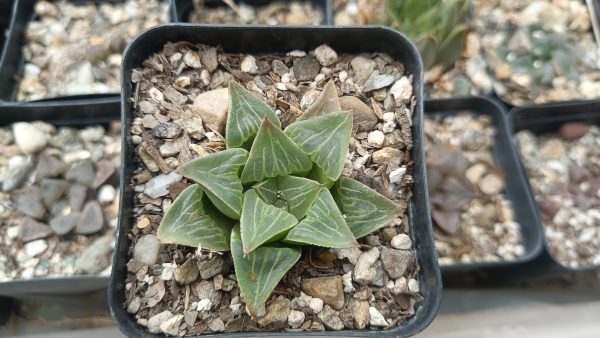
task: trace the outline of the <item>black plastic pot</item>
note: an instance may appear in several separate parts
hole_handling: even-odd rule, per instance
[[[474,282],[478,282],[488,279],[490,275],[497,271],[503,271],[517,267],[533,260],[539,255],[543,247],[542,229],[536,221],[535,208],[531,200],[528,196],[527,181],[520,169],[519,161],[509,132],[504,109],[496,100],[485,97],[466,97],[462,98],[429,100],[425,101],[425,115],[440,115],[445,116],[454,115],[460,112],[467,111],[475,115],[486,115],[492,118],[493,124],[497,131],[492,148],[492,153],[497,165],[506,173],[504,193],[507,199],[511,201],[515,214],[515,221],[520,224],[525,248],[524,255],[515,260],[502,262],[487,262],[459,263],[441,266],[445,286],[464,286]]]
[[[509,125],[511,136],[521,130],[528,130],[537,135],[552,132],[557,132],[562,124],[568,122],[585,122],[591,124],[600,125],[600,100],[586,101],[568,102],[525,107],[512,109],[508,115]],[[544,241],[544,247],[540,256],[530,264],[527,270],[527,276],[551,276],[565,273],[598,269],[600,265],[585,266],[577,268],[568,267],[563,265],[553,257],[548,248],[548,243]],[[526,185],[536,216],[535,221],[542,231],[542,236],[544,227],[541,220],[541,215],[530,184],[528,179]],[[526,168],[518,151],[520,169],[526,177],[528,177]],[[514,148],[518,150],[518,147],[513,139]]]
[[[0,105],[3,102],[15,102],[18,89],[19,79],[24,70],[25,61],[24,63],[22,48],[25,41],[25,33],[29,22],[35,19],[34,6],[37,0],[14,0],[14,4],[3,49],[0,55]],[[87,103],[104,102],[103,98],[111,98],[118,100],[119,92],[102,94],[94,93],[70,96],[61,96],[32,101],[24,101],[22,102],[55,101],[60,102],[78,99],[84,99],[89,100]],[[124,0],[69,0],[74,3],[105,2],[121,2]],[[0,5],[2,10],[4,5]]]
[[[170,14],[173,22],[181,22],[179,23],[189,22],[189,15],[193,8],[192,0],[171,0],[170,7]],[[333,24],[332,11],[332,0],[299,0],[301,1],[313,3],[317,8],[320,8],[323,14],[323,22],[320,24]],[[263,6],[276,1],[290,2],[293,0],[235,0],[236,3],[242,3],[254,6]],[[228,6],[220,0],[205,0],[204,5],[209,8]],[[211,24],[210,22],[205,24]]]
[[[115,100],[105,99],[93,105],[78,101],[59,104],[55,102],[45,103],[41,102],[24,105],[10,105],[0,106],[0,125],[7,126],[15,122],[40,120],[58,126],[84,127],[92,125],[99,125],[108,126],[112,121],[119,120],[119,104]],[[106,288],[108,283],[108,276],[81,275],[77,276],[37,278],[23,280],[17,280],[5,282],[0,282],[0,295],[15,297],[27,295],[74,294],[87,292]]]
[[[109,301],[112,315],[121,331],[129,337],[156,337],[137,324],[135,319],[123,307],[125,299],[125,286],[131,241],[127,236],[134,223],[132,210],[135,193],[130,184],[137,154],[129,136],[134,115],[129,99],[134,91],[131,80],[132,69],[140,67],[143,61],[153,53],[160,51],[167,41],[184,41],[222,46],[225,52],[262,54],[281,53],[296,49],[310,50],[324,43],[328,44],[338,52],[355,54],[378,51],[385,52],[404,63],[406,72],[414,75],[414,86],[417,99],[413,122],[414,147],[411,154],[414,162],[413,173],[415,180],[412,200],[408,209],[412,237],[420,270],[417,277],[424,300],[417,306],[415,315],[403,322],[401,326],[387,331],[354,330],[326,332],[331,336],[411,336],[423,330],[435,317],[441,297],[441,287],[440,274],[433,243],[427,191],[422,136],[423,111],[422,90],[423,71],[418,52],[412,43],[402,33],[382,27],[364,27],[340,28],[336,27],[240,26],[209,26],[174,24],[160,26],[148,30],[131,43],[125,53],[122,71],[122,95],[123,149],[121,179],[121,205],[119,219],[118,237],[109,287]],[[219,335],[225,337],[249,336],[253,337],[268,336],[323,336],[324,332],[304,332],[300,333],[284,332],[244,332],[239,334]]]
[[[10,22],[12,8],[13,2],[12,0],[4,0],[0,2],[0,55],[2,55],[2,51],[4,48],[4,46],[8,29]]]

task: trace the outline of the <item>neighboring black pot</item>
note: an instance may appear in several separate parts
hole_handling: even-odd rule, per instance
[[[94,93],[70,96],[62,96],[47,98],[40,100],[17,102],[16,99],[18,88],[19,80],[24,70],[25,61],[24,63],[22,48],[25,41],[25,33],[29,22],[35,19],[34,7],[37,0],[14,0],[14,4],[3,49],[0,54],[0,104],[10,102],[14,103],[35,102],[44,102],[55,101],[59,102],[70,101],[77,99],[83,99],[88,100],[88,103],[105,102],[104,98],[112,98],[117,101],[119,97],[119,92],[102,94]],[[105,2],[121,2],[124,0],[68,0],[74,3]],[[3,3],[0,7],[3,10]],[[2,4],[5,0],[0,0]]]
[[[235,0],[236,3],[242,3],[254,6],[263,6],[276,1],[292,2],[293,1],[312,2],[317,8],[321,9],[323,16],[323,20],[321,24],[326,25],[333,24],[332,4],[332,0]],[[170,7],[170,15],[173,21],[182,23],[189,22],[189,15],[193,8],[193,0],[171,0]],[[228,6],[220,0],[205,0],[204,5],[210,8]],[[210,22],[205,24],[211,24]]]
[[[119,105],[117,101],[106,98],[92,105],[80,101],[59,104],[55,102],[38,102],[25,105],[10,105],[0,106],[0,125],[5,126],[18,122],[42,121],[57,126],[67,126],[81,128],[92,125],[100,125],[107,126],[112,122],[119,119]],[[0,295],[15,297],[27,295],[71,294],[82,293],[106,288],[108,283],[108,276],[78,275],[80,276],[52,277],[46,277],[0,282]]]
[[[521,130],[528,130],[537,135],[552,132],[557,132],[562,124],[568,122],[585,122],[591,124],[600,125],[600,100],[591,100],[589,101],[581,101],[557,103],[516,108],[512,109],[508,114],[509,127],[511,136]],[[568,267],[563,265],[555,259],[550,252],[548,247],[548,243],[544,241],[544,249],[541,254],[536,260],[532,262],[524,272],[529,277],[541,277],[557,275],[565,273],[598,269],[600,265],[585,266],[577,268]],[[544,230],[541,215],[530,184],[528,179],[526,185],[531,202],[534,206],[536,216],[535,221],[542,230],[542,236]],[[519,151],[517,151],[519,158],[519,164],[521,172],[527,177],[527,172]],[[518,147],[513,139],[514,148],[518,150]]]
[[[131,142],[130,133],[134,115],[129,99],[134,91],[131,80],[132,69],[140,67],[145,59],[154,53],[160,51],[166,42],[184,41],[221,46],[225,52],[262,54],[271,53],[282,53],[292,50],[309,50],[326,43],[339,53],[385,52],[404,63],[406,72],[414,75],[414,84],[417,102],[413,120],[414,146],[411,153],[414,162],[413,173],[415,180],[412,200],[408,207],[412,239],[415,246],[417,262],[420,268],[417,276],[424,299],[418,306],[414,315],[397,328],[385,331],[359,330],[335,331],[327,332],[327,336],[411,336],[423,330],[434,318],[439,306],[442,286],[433,241],[426,182],[422,137],[423,115],[423,76],[422,65],[416,48],[402,33],[382,27],[356,27],[346,28],[317,26],[311,27],[276,26],[205,26],[184,24],[161,25],[148,30],[129,45],[124,56],[122,72],[122,97],[123,149],[121,179],[121,203],[119,216],[118,237],[114,256],[113,269],[109,286],[109,301],[112,315],[121,331],[129,337],[158,337],[137,324],[135,319],[124,310],[126,277],[131,242],[127,236],[134,223],[133,210],[134,192],[131,185],[136,156],[135,147]],[[224,337],[253,336],[323,336],[323,332],[245,332],[238,334],[219,334]]]
[[[543,245],[542,228],[536,220],[535,207],[528,195],[527,180],[521,171],[517,154],[514,148],[507,124],[505,111],[499,102],[493,99],[481,96],[448,99],[426,100],[425,105],[425,115],[440,115],[445,116],[454,115],[460,112],[467,111],[475,115],[486,115],[492,118],[496,132],[492,149],[492,153],[496,163],[506,173],[504,193],[507,199],[511,201],[515,216],[515,221],[520,224],[525,248],[525,254],[517,259],[512,261],[460,263],[441,266],[445,286],[465,286],[475,282],[480,282],[488,279],[493,272],[508,270],[521,265],[536,258],[542,250]]]
[[[13,2],[12,0],[4,0],[0,2],[0,55],[2,55],[2,51],[4,48],[6,37],[8,33],[8,29],[10,22],[11,14],[12,10]]]

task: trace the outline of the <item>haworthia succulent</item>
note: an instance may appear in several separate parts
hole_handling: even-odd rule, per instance
[[[318,182],[305,178],[288,175],[269,179],[262,182],[254,186],[254,188],[262,198],[268,203],[279,207],[283,207],[298,219],[302,219],[315,200],[323,185]]]
[[[298,146],[275,125],[265,118],[262,123],[253,144],[246,164],[242,172],[241,179],[242,183],[258,182],[270,177],[283,176],[291,174],[307,174],[313,166],[309,156],[304,153]]]
[[[284,241],[292,243],[298,243],[314,245],[329,248],[345,248],[358,246],[358,245],[348,225],[344,219],[328,189],[322,189],[315,202],[309,209],[305,218],[289,232]]]
[[[287,271],[299,260],[301,253],[300,249],[289,247],[283,247],[267,246],[259,248],[248,255],[244,255],[242,242],[239,227],[235,227],[231,234],[231,248],[237,280],[240,287],[242,296],[246,304],[251,315],[255,316]]]
[[[352,114],[347,112],[337,112],[296,122],[287,127],[285,132],[305,153],[309,154],[313,162],[322,169],[327,178],[334,181],[338,179],[342,171],[348,151],[349,142],[352,126]]]
[[[265,202],[260,198],[254,189],[250,189],[244,193],[244,198],[240,223],[241,234],[244,254],[248,254],[263,244],[270,242],[284,236],[286,232],[299,222],[292,214],[291,214]]]
[[[242,169],[248,157],[248,152],[240,148],[233,148],[201,157],[186,163],[179,168],[178,172],[182,175],[193,180],[202,186],[206,194],[218,209],[225,215],[234,219],[239,219],[242,205],[242,198],[243,188],[239,176]]]
[[[231,221],[220,214],[216,209],[203,195],[203,191],[200,185],[194,184],[185,189],[175,200],[163,218],[157,232],[157,237],[162,243],[177,244],[183,245],[216,251],[225,251],[229,250],[229,242],[231,225]]]
[[[235,81],[229,81],[229,107],[226,125],[226,133],[225,135],[227,148],[242,147],[249,145],[259,129],[262,120],[266,118],[274,125],[281,129],[281,123],[278,117],[267,104],[255,96]]]
[[[351,178],[341,177],[335,185],[333,191],[334,198],[345,217],[345,219],[355,237],[360,238],[376,230],[389,224],[395,218],[400,216],[402,212],[399,205],[365,185]]]

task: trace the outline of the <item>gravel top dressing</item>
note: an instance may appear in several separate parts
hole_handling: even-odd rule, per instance
[[[416,276],[418,269],[409,230],[406,208],[412,196],[411,117],[416,105],[411,74],[405,74],[403,65],[382,53],[355,55],[338,54],[328,46],[322,45],[311,51],[291,51],[286,54],[248,55],[223,53],[219,47],[178,42],[166,44],[161,52],[154,54],[145,61],[143,68],[132,70],[133,95],[130,99],[135,114],[129,139],[136,147],[136,166],[131,186],[135,192],[133,213],[134,225],[126,234],[132,241],[127,269],[125,307],[128,313],[150,332],[171,335],[194,335],[213,332],[269,331],[285,330],[304,331],[393,328],[412,315],[422,298]],[[271,108],[282,127],[287,127],[305,113],[335,109],[351,112],[353,124],[342,176],[352,178],[372,188],[396,203],[402,215],[385,226],[358,240],[359,246],[347,249],[327,249],[304,245],[299,260],[286,274],[254,318],[247,314],[249,310],[237,282],[230,252],[214,252],[173,244],[160,244],[156,230],[176,197],[194,182],[179,174],[181,166],[192,160],[225,150],[226,141],[224,136],[230,100],[228,89],[234,81]]]

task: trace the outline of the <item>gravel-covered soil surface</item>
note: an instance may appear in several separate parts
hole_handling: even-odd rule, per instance
[[[237,4],[232,1],[224,1],[218,7],[208,6],[194,2],[194,7],[188,16],[188,21],[196,23],[231,24],[258,24],[281,25],[317,25],[322,24],[325,15],[321,9],[316,6],[310,1],[274,1],[265,5],[259,6],[255,6],[243,3]]]
[[[420,300],[419,283],[415,278],[418,270],[406,216],[396,219],[388,226],[359,240],[361,248],[334,250],[305,247],[301,259],[285,276],[256,318],[248,317],[235,277],[230,254],[201,252],[189,247],[159,244],[155,233],[163,215],[177,195],[191,183],[174,172],[180,165],[196,157],[225,149],[223,133],[228,105],[228,82],[238,81],[274,109],[285,127],[317,101],[325,84],[331,80],[335,85],[341,108],[353,112],[354,129],[343,175],[352,177],[378,190],[406,209],[412,194],[411,118],[416,102],[413,92],[411,74],[405,74],[403,65],[384,54],[344,55],[324,45],[313,51],[291,51],[285,54],[255,56],[223,53],[220,48],[183,42],[166,44],[163,50],[147,59],[143,68],[133,69],[132,78],[135,95],[131,99],[135,116],[128,139],[135,147],[137,156],[132,185],[135,192],[132,229],[124,229],[132,242],[127,269],[125,309],[151,332],[172,335],[187,335],[215,332],[302,330],[385,329],[398,325],[413,314]]]

